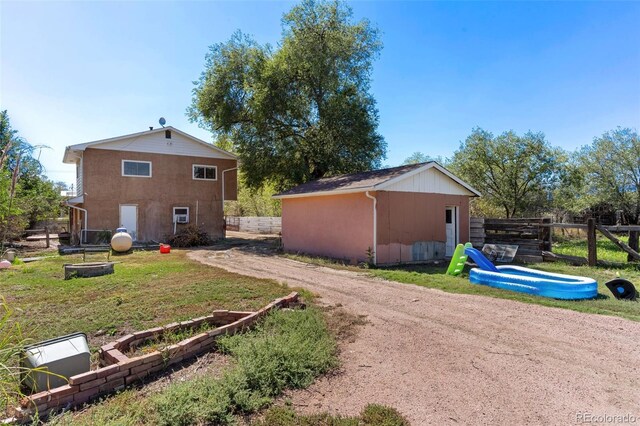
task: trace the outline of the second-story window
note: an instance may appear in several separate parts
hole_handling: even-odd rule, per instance
[[[199,165],[193,165],[193,180],[217,180],[217,166]]]
[[[122,160],[122,176],[137,177],[152,177],[152,162],[147,161]]]

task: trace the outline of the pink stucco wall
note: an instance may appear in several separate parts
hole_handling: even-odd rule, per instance
[[[341,259],[363,261],[367,260],[366,250],[373,245],[373,200],[366,197],[364,193],[282,199],[282,238],[285,251],[298,252]]]
[[[429,193],[403,192],[394,192],[380,191],[376,193],[377,203],[377,264],[390,264],[415,261],[413,257],[413,245],[418,242],[446,242],[445,211],[447,207],[454,206],[458,208],[458,241],[463,243],[469,240],[469,196]],[[440,253],[439,257],[443,257],[445,253]]]

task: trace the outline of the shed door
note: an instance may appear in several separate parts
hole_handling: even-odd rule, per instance
[[[453,256],[454,251],[457,244],[457,207],[446,207],[445,214],[446,241],[445,250],[445,256],[449,257]]]
[[[137,205],[120,205],[120,227],[125,227],[132,238],[135,242],[137,239]]]

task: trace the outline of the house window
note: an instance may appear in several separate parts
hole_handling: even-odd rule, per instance
[[[165,130],[165,138],[167,139],[171,139],[172,137],[171,131],[169,130]]]
[[[217,180],[217,166],[197,165],[193,165],[193,180]]]
[[[152,177],[152,163],[147,161],[122,160],[122,176],[139,177]]]
[[[189,207],[173,207],[173,222],[175,223],[179,223],[184,224],[189,223]]]

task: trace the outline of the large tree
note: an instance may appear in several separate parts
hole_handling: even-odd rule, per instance
[[[61,205],[60,186],[44,177],[41,163],[33,155],[34,147],[20,137],[17,131],[12,128],[7,110],[0,112],[0,245],[4,242],[5,237],[10,239],[18,236],[25,227],[32,226],[39,220],[49,219],[58,217],[61,211]]]
[[[592,204],[607,203],[622,211],[627,221],[631,223],[640,224],[640,139],[637,131],[627,128],[619,128],[605,133],[600,137],[595,138],[591,145],[583,147],[579,153],[579,159],[585,178],[586,187],[585,198]]]
[[[283,16],[283,36],[277,49],[261,45],[238,31],[228,42],[211,46],[201,78],[195,83],[193,103],[189,110],[190,117],[219,136],[225,136],[230,140],[241,161],[246,183],[250,188],[259,188],[268,181],[281,189],[328,175],[368,170],[378,166],[386,151],[384,139],[377,133],[378,117],[375,100],[370,93],[370,78],[372,63],[381,48],[378,32],[367,20],[354,22],[351,9],[343,3],[305,0]]]
[[[483,202],[487,204],[488,211],[494,212],[499,207],[507,218],[527,214],[536,214],[546,207],[554,188],[560,177],[559,171],[564,160],[562,151],[549,145],[542,133],[529,132],[520,137],[512,131],[496,136],[477,127],[455,153],[449,167],[462,178],[483,193]]]

